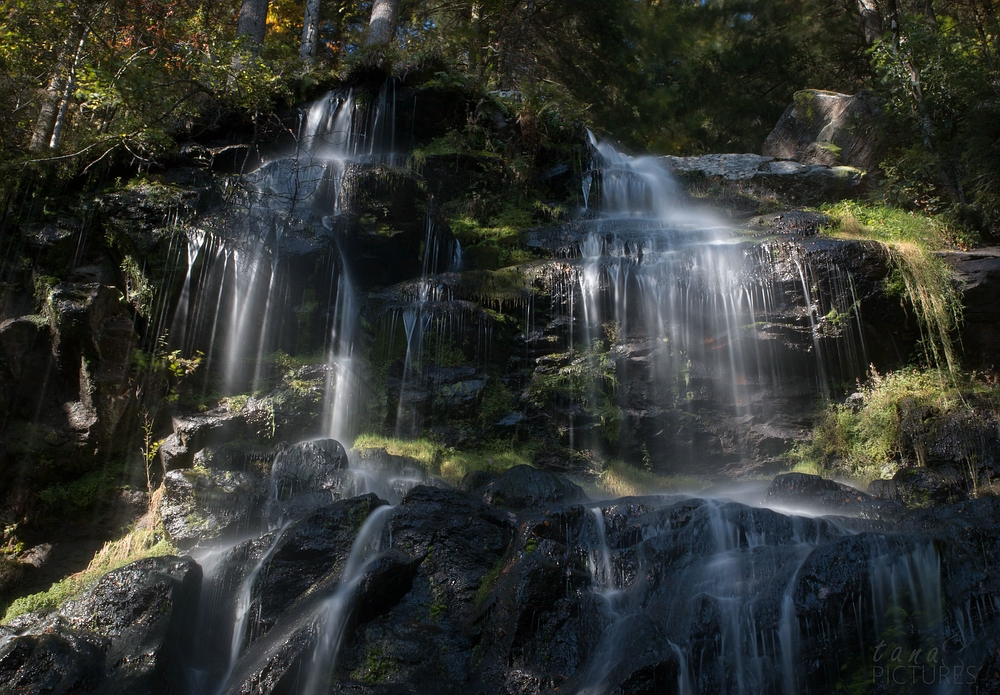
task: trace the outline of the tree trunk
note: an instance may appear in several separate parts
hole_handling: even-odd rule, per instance
[[[60,98],[65,88],[67,80],[61,69],[61,65],[57,65],[56,70],[42,96],[42,102],[33,132],[29,147],[29,151],[33,153],[41,153],[50,142],[52,132],[59,108]]]
[[[321,0],[306,0],[303,26],[299,56],[301,61],[308,67],[312,67],[316,57],[320,16]]]
[[[870,47],[879,39],[881,38],[884,32],[884,24],[882,14],[877,0],[856,0],[856,4],[862,30],[866,45]]]
[[[66,112],[62,105],[65,101],[63,96],[71,89],[70,82],[75,66],[79,59],[86,36],[86,31],[82,24],[75,23],[61,50],[53,68],[53,72],[48,85],[42,94],[41,103],[29,147],[30,152],[39,153],[51,145],[53,133],[60,111]]]
[[[256,46],[263,43],[266,27],[266,21],[269,4],[269,0],[242,0],[237,29],[237,36],[247,36]]]
[[[379,46],[388,45],[394,38],[396,31],[396,26],[399,7],[399,0],[374,0],[366,44],[368,46]]]
[[[76,73],[83,55],[83,51],[89,34],[89,29],[85,29],[79,41],[69,73],[53,127],[52,134],[49,144],[50,149],[55,150],[59,147],[67,113],[76,84]]]

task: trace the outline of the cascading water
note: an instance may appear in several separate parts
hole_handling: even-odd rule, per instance
[[[935,656],[924,662],[928,650],[944,644],[940,558],[932,543],[884,538],[875,534],[856,535],[827,521],[785,516],[720,500],[695,500],[669,505],[640,517],[641,544],[630,550],[614,552],[611,563],[624,570],[611,617],[598,648],[590,658],[576,691],[581,695],[602,695],[635,666],[641,635],[659,635],[673,651],[673,685],[663,685],[663,692],[791,695],[810,692],[830,692],[837,679],[892,686],[892,667],[914,666],[922,672],[938,667]],[[827,553],[836,548],[851,554],[867,569],[852,592],[857,603],[822,602],[835,587],[820,589],[820,607],[805,598],[812,576]],[[813,664],[829,660],[803,651],[807,641],[814,648],[818,635],[841,651],[846,674],[815,671]],[[945,693],[952,682],[936,679],[908,684],[900,693]],[[604,572],[591,567],[594,591],[605,593]],[[659,553],[673,547],[687,549],[683,556],[667,562]],[[604,526],[602,509],[592,514]],[[903,664],[914,653],[919,660]]]
[[[569,680],[579,695],[609,694],[645,662],[664,692],[788,695],[823,692],[815,686],[842,676],[830,671],[830,660],[809,652],[820,642],[844,651],[844,669],[867,669],[866,655],[883,643],[915,651],[926,641],[944,641],[949,614],[942,610],[941,561],[933,544],[851,531],[849,526],[744,506],[725,499],[645,500],[644,512],[612,528],[613,509],[602,505],[582,510],[577,558],[584,558],[584,587],[574,598],[590,612],[594,634]],[[687,205],[668,172],[652,157],[631,158],[591,137],[595,166],[584,178],[584,199],[596,209],[581,222],[565,283],[552,289],[553,302],[569,321],[568,345],[571,359],[600,354],[603,360],[636,353],[649,373],[631,375],[628,359],[617,365],[617,380],[646,379],[653,386],[647,411],[685,410],[692,416],[718,404],[727,419],[740,421],[770,417],[763,394],[805,382],[808,400],[860,374],[866,363],[852,277],[791,258],[803,299],[792,308],[777,288],[774,251],[767,243],[746,243],[713,216]],[[330,94],[309,108],[295,156],[271,162],[251,177],[246,234],[234,239],[204,231],[192,234],[172,337],[186,345],[210,345],[207,356],[230,390],[261,381],[267,355],[280,346],[288,329],[287,295],[295,290],[296,262],[282,255],[283,225],[307,218],[326,243],[323,350],[327,354],[322,434],[347,441],[355,430],[362,393],[358,351],[359,297],[334,232],[352,193],[346,183],[351,167],[388,162],[394,149],[391,89],[385,88],[376,107],[361,116],[352,93]],[[271,527],[262,537],[205,554],[206,631],[218,644],[192,672],[193,695],[215,695],[249,687],[258,664],[276,662],[288,644],[302,648],[286,692],[319,695],[345,674],[338,661],[362,656],[345,652],[357,591],[382,550],[382,540],[396,508],[380,506],[364,520],[335,584],[323,573],[291,608],[292,618],[255,633],[263,585],[287,532],[336,496],[324,489],[299,506],[272,490]],[[463,271],[462,247],[439,233],[434,214],[427,214],[420,277],[398,291],[381,316],[390,344],[400,336],[406,348],[395,379],[397,436],[417,436],[440,384],[441,352],[474,321],[489,324],[475,304],[455,299],[458,283],[442,277]],[[379,470],[377,465],[355,460],[340,498],[371,491],[407,510],[406,494],[425,477],[417,469]],[[816,565],[831,548],[850,555],[864,570],[838,606],[811,600]],[[664,416],[643,442],[655,463],[701,465],[702,450],[676,445],[679,430]],[[773,338],[776,314],[793,312],[813,351],[792,361]],[[488,588],[484,569],[466,595],[476,594],[477,621],[492,619],[481,594]],[[439,602],[447,587],[428,580],[417,589]],[[419,631],[439,631],[437,602],[420,624]],[[525,334],[530,333],[534,304],[524,302]],[[489,561],[500,575],[510,554]],[[641,653],[635,643],[659,644],[657,652]],[[578,580],[571,567],[564,573],[567,590]],[[488,362],[490,336],[477,348]],[[581,444],[570,427],[570,446]],[[420,557],[432,558],[433,542]],[[479,379],[476,366],[465,379]]]
[[[651,381],[655,389],[650,397],[662,416],[644,406],[645,416],[654,418],[644,444],[656,459],[671,461],[671,469],[698,471],[704,454],[670,433],[685,429],[684,420],[699,410],[715,410],[727,423],[758,422],[765,426],[775,416],[771,404],[777,394],[797,393],[806,403],[863,375],[867,364],[858,308],[850,275],[831,265],[819,270],[792,256],[804,300],[795,306],[780,286],[775,250],[766,243],[749,243],[714,216],[686,202],[667,170],[653,157],[628,157],[590,135],[594,164],[584,180],[585,198],[594,210],[577,245],[578,267],[569,287],[560,290],[572,328],[569,347],[578,351],[639,348],[645,352],[641,373],[629,373],[633,360],[619,360],[617,382]],[[811,355],[785,348],[783,335],[792,332],[810,335]]]
[[[338,221],[349,205],[351,192],[345,182],[352,170],[391,164],[395,161],[395,87],[388,83],[373,104],[360,107],[352,91],[333,92],[312,104],[305,114],[294,153],[271,160],[245,177],[245,189],[214,226],[189,232],[187,270],[169,331],[170,345],[192,354],[197,347],[205,351],[205,379],[226,395],[261,390],[271,355],[277,350],[300,352],[310,350],[311,330],[291,308],[315,304],[326,321],[322,343],[327,354],[323,424],[318,434],[347,439],[355,432],[360,381],[354,357],[359,305],[356,291],[338,236]],[[325,295],[302,298],[306,283],[328,288]]]
[[[367,564],[381,549],[383,529],[393,507],[385,506],[377,509],[370,515],[358,533],[340,577],[336,591],[323,602],[318,613],[316,629],[318,635],[306,671],[302,695],[320,695],[327,690],[341,648],[346,625],[351,613],[353,597],[363,576]]]

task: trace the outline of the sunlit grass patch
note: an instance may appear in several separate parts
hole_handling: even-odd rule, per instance
[[[175,554],[177,550],[166,538],[159,512],[159,508],[163,492],[161,488],[151,497],[149,511],[129,532],[120,539],[106,543],[95,555],[86,569],[56,582],[46,591],[18,598],[8,607],[0,623],[6,623],[21,615],[35,611],[54,611],[66,601],[74,598],[92,586],[109,572],[142,559]]]
[[[423,466],[425,471],[433,471],[439,464],[439,458],[443,450],[441,446],[427,439],[408,440],[373,434],[362,434],[356,438],[353,444],[354,450],[383,448],[389,455],[406,457],[416,460]]]
[[[886,206],[846,201],[823,207],[823,212],[831,217],[833,224],[824,231],[829,235],[840,238],[867,239],[881,243],[887,250],[894,271],[886,283],[886,291],[908,297],[918,317],[925,357],[929,365],[955,373],[960,365],[952,335],[962,324],[962,297],[952,281],[952,270],[935,251],[953,248],[966,248],[976,240],[954,226],[935,218]]]
[[[862,483],[877,479],[890,478],[897,472],[902,451],[901,404],[907,402],[910,407],[929,406],[942,415],[969,407],[969,402],[974,401],[981,407],[1000,407],[1000,386],[995,381],[982,378],[974,374],[957,373],[947,378],[937,370],[910,368],[883,375],[873,371],[859,391],[860,398],[850,403],[831,403],[820,413],[816,421],[813,440],[794,449],[790,455],[794,471],[843,475]]]
[[[694,477],[678,475],[666,476],[659,475],[618,460],[613,460],[606,465],[594,482],[583,486],[590,497],[607,497],[614,498],[650,494],[688,492],[696,491],[704,487],[703,483]]]
[[[535,450],[528,445],[502,444],[487,445],[475,450],[461,450],[444,446],[427,439],[406,440],[378,435],[366,434],[358,437],[352,446],[356,450],[375,448],[384,448],[389,455],[409,457],[420,463],[426,473],[438,476],[451,483],[457,485],[467,473],[477,470],[482,470],[499,473],[517,465],[531,465]]]

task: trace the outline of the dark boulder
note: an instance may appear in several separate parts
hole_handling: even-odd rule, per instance
[[[191,637],[195,621],[201,581],[201,568],[188,558],[161,557],[141,560],[109,573],[81,598],[67,604],[49,619],[37,624],[0,646],[1,693],[82,693],[97,692],[111,694],[180,692],[187,682],[183,666],[190,658]]]
[[[258,588],[259,603],[257,634],[265,633],[292,603],[313,585],[328,575],[336,576],[341,570],[348,557],[355,538],[363,523],[374,510],[388,503],[370,494],[331,503],[328,496],[327,505],[292,525],[277,538],[277,546],[270,555],[267,571],[261,578]]]
[[[582,488],[560,476],[524,465],[519,465],[501,473],[496,479],[485,486],[482,493],[484,500],[491,504],[512,509],[529,509],[554,504],[558,505],[579,503],[588,500]]]
[[[340,443],[332,439],[320,439],[292,445],[280,452],[275,458],[271,474],[277,500],[288,500],[300,494],[331,489],[336,483],[338,472],[348,467],[347,453]]]
[[[246,424],[246,415],[221,407],[202,414],[172,418],[173,433],[160,443],[158,452],[165,472],[190,467],[193,463],[195,454],[206,447],[230,442],[243,434]]]
[[[897,513],[901,510],[893,501],[875,499],[864,492],[850,486],[817,476],[800,473],[789,473],[777,476],[765,492],[765,499],[768,503],[795,508],[799,508],[825,514],[862,515],[876,517]]]
[[[188,549],[200,543],[223,536],[229,537],[261,530],[264,506],[270,493],[267,476],[244,471],[229,471],[198,467],[171,471],[164,476],[164,492],[161,511],[166,531],[172,542],[180,548]]]

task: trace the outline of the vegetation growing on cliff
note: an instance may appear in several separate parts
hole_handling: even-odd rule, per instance
[[[7,607],[0,624],[5,623],[23,614],[35,611],[51,612],[67,601],[74,598],[93,585],[108,572],[144,558],[176,554],[177,550],[166,538],[159,511],[162,494],[162,488],[151,496],[147,513],[119,539],[106,543],[98,552],[84,570],[64,578],[55,583],[46,591],[17,598]]]
[[[928,364],[953,374],[959,369],[960,363],[953,337],[962,323],[962,301],[948,265],[933,252],[956,247],[966,248],[977,240],[967,230],[947,220],[880,204],[862,204],[851,200],[824,207],[825,212],[833,218],[835,224],[827,232],[838,237],[873,239],[886,248],[893,266],[893,273],[887,282],[886,289],[889,293],[905,297],[913,307],[920,325],[924,358]]]
[[[935,369],[909,368],[883,374],[873,370],[857,392],[845,403],[832,403],[819,413],[812,441],[795,449],[791,455],[797,471],[842,476],[865,483],[872,480],[892,478],[902,467],[927,465],[926,455],[915,429],[921,427],[921,422],[913,422],[914,413],[919,421],[942,422],[955,415],[994,412],[1000,405],[1000,389],[995,376],[956,371],[947,378]],[[975,469],[979,462],[966,461],[959,464],[973,467],[961,473],[970,477],[970,488],[980,484]]]

